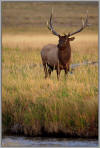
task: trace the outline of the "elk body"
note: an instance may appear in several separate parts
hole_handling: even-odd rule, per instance
[[[43,47],[42,51],[41,52],[41,56],[44,69],[45,74],[45,78],[46,78],[52,74],[50,73],[54,70],[56,70],[57,74],[57,78],[59,79],[60,73],[62,69],[63,71],[64,69],[65,73],[66,76],[70,68],[71,56],[71,50],[70,41],[72,41],[76,38],[70,36],[82,31],[87,25],[88,19],[88,14],[86,17],[85,21],[82,21],[82,27],[78,30],[72,33],[65,34],[64,36],[59,35],[53,28],[52,23],[52,12],[50,18],[50,19],[48,27],[49,30],[51,30],[51,32],[59,38],[58,45],[53,44],[49,44]]]

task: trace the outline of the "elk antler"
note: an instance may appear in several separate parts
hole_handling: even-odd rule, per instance
[[[47,26],[48,28],[54,35],[59,36],[60,36],[54,29],[52,25],[52,15],[53,11],[51,14],[49,24],[47,20]]]
[[[87,15],[85,21],[82,19],[82,27],[78,30],[72,33],[69,33],[68,36],[71,36],[82,31],[84,28],[88,26],[88,12],[87,10]]]

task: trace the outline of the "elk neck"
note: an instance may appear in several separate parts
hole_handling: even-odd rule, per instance
[[[68,41],[65,47],[58,47],[58,56],[60,64],[64,66],[68,63],[69,60],[70,62],[71,54],[71,50],[70,43]]]

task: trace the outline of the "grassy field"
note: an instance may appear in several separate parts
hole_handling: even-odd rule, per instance
[[[16,6],[14,2],[2,2],[2,70],[2,120],[3,132],[12,132],[18,134],[22,134],[32,136],[37,136],[45,134],[54,136],[58,136],[62,135],[65,136],[94,137],[98,137],[98,67],[91,65],[92,66],[87,65],[82,67],[76,68],[73,74],[69,74],[67,80],[64,79],[64,71],[61,72],[60,81],[57,80],[55,71],[52,73],[51,78],[44,80],[44,73],[41,59],[40,52],[43,46],[49,43],[53,43],[57,44],[58,38],[54,36],[49,32],[45,26],[45,22],[49,17],[52,6],[54,9],[54,19],[56,29],[62,33],[71,31],[77,29],[80,25],[80,15],[84,15],[87,9],[89,10],[89,20],[92,25],[91,27],[87,27],[84,31],[74,36],[77,38],[71,43],[72,51],[72,63],[80,63],[86,61],[98,61],[98,7],[97,3],[73,3],[65,3],[67,2],[61,3],[54,2],[48,3],[40,3],[42,2],[34,3],[16,2]],[[57,9],[59,5],[62,9]],[[68,13],[64,12],[68,11]]]

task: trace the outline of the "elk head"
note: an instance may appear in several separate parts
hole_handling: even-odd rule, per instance
[[[82,24],[81,28],[74,32],[66,34],[63,35],[65,36],[62,36],[54,30],[52,23],[52,12],[51,14],[49,24],[47,20],[47,26],[48,28],[52,33],[53,34],[59,37],[58,49],[60,47],[61,48],[66,47],[64,46],[68,45],[69,41],[73,41],[75,38],[76,37],[71,37],[71,36],[80,32],[87,26],[88,26],[88,12],[87,10],[87,15],[84,22],[83,18],[82,20]]]
[[[66,48],[66,47],[69,43],[69,41],[72,41],[76,38],[74,37],[70,37],[67,35],[63,35],[65,36],[59,36],[59,39],[58,48],[62,50]]]

